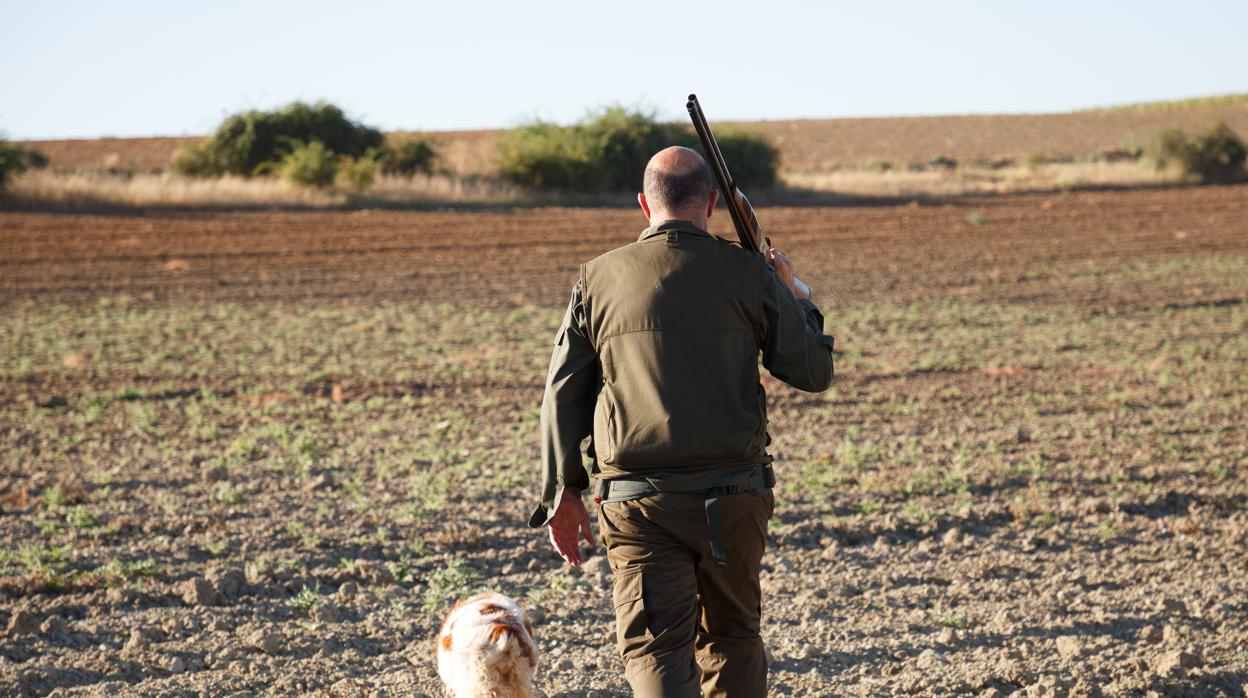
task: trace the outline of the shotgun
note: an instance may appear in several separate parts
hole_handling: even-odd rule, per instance
[[[690,94],[686,105],[692,122],[717,183],[723,201],[732,219],[738,238],[743,249],[757,251],[766,257],[772,243],[762,232],[753,208],[730,174],[720,149],[695,94]],[[794,284],[809,296],[809,287],[794,275]]]

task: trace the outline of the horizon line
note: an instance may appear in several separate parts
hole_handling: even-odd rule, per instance
[[[1134,102],[1098,105],[1054,111],[972,111],[956,113],[917,113],[826,116],[795,116],[779,118],[739,118],[717,119],[713,122],[734,124],[809,121],[832,121],[980,117],[1063,116],[1105,111],[1146,111],[1221,105],[1242,102],[1248,103],[1248,92],[1230,92]],[[171,139],[176,138],[206,138],[212,134],[194,133],[155,133],[122,135],[104,134],[89,136],[85,135],[30,137],[7,139],[0,129],[0,140],[23,142]],[[519,127],[514,126],[494,126],[417,129],[380,129],[384,133],[419,133],[423,134],[508,131]],[[592,114],[594,110],[618,105],[609,104],[588,109],[585,114]],[[291,100],[288,104],[305,100]]]

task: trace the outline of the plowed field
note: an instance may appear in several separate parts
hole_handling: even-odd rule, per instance
[[[536,613],[545,695],[627,695],[612,640],[609,572],[598,554],[582,569],[563,567],[542,535],[523,527],[536,487],[537,415],[550,341],[579,262],[633,239],[645,224],[633,210],[534,209],[492,212],[183,213],[99,216],[0,212],[0,306],[0,695],[441,695],[431,661],[435,631],[450,601],[483,587],[504,591]],[[1244,695],[1248,663],[1248,186],[957,199],[934,205],[768,209],[759,215],[813,287],[839,345],[837,382],[827,394],[805,395],[766,378],[780,482],[763,578],[773,695]]]

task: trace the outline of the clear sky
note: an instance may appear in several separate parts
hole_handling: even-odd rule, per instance
[[[5,38],[0,44],[0,130],[18,139],[78,137],[206,134],[228,113],[248,108],[270,108],[294,100],[330,99],[358,119],[387,130],[505,128],[536,116],[567,123],[608,102],[652,107],[663,116],[683,119],[684,96],[697,91],[712,120],[931,114],[1044,112],[1128,102],[1248,91],[1248,0],[1067,0],[786,2],[543,2],[458,0],[440,3],[356,0],[284,2],[217,0],[210,3],[187,0],[85,2],[0,0]]]

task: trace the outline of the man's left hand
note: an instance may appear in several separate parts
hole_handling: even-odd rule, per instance
[[[589,516],[578,492],[566,488],[561,494],[556,510],[548,524],[552,544],[563,559],[573,565],[579,565],[582,561],[579,543],[582,535],[591,546],[596,544],[591,528]]]
[[[808,286],[796,277],[793,265],[785,253],[774,248],[769,248],[767,257],[784,283],[798,299],[811,300],[812,292]]]

